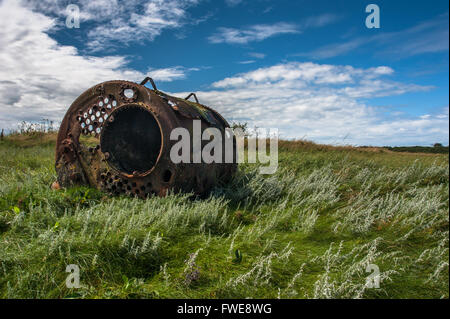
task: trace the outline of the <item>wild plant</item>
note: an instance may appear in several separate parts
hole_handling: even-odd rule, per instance
[[[184,274],[184,284],[187,286],[191,285],[195,281],[199,280],[200,276],[200,269],[196,263],[196,257],[197,259],[199,253],[202,249],[203,248],[199,248],[198,250],[193,253],[189,254],[189,258],[185,260],[185,266],[183,274]]]

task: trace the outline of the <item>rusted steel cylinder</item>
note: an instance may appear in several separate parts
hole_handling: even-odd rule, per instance
[[[68,110],[61,124],[56,145],[56,168],[58,183],[64,187],[75,185],[88,185],[113,194],[123,193],[144,198],[154,194],[164,197],[170,189],[176,192],[191,192],[198,195],[206,195],[215,185],[228,182],[237,169],[236,158],[236,140],[232,136],[232,146],[233,150],[232,161],[226,159],[225,143],[221,144],[221,160],[210,163],[203,160],[195,162],[196,156],[209,141],[203,140],[199,149],[193,147],[194,141],[190,139],[189,160],[177,163],[171,159],[171,149],[179,140],[171,138],[171,132],[177,128],[184,128],[189,132],[190,138],[195,134],[195,126],[200,127],[200,135],[209,128],[217,128],[225,139],[228,133],[229,124],[219,113],[197,101],[194,93],[184,99],[168,95],[158,90],[150,78],[146,78],[141,84],[125,81],[110,81],[101,83],[87,90],[76,99]],[[143,86],[148,80],[152,83],[153,89]],[[191,95],[195,97],[196,103],[188,100]]]

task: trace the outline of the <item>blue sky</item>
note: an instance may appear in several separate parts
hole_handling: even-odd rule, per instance
[[[306,138],[320,143],[366,145],[428,145],[438,142],[448,144],[449,77],[448,32],[449,26],[448,1],[407,1],[399,0],[347,1],[187,0],[135,0],[25,1],[1,0],[0,5],[0,57],[4,66],[0,72],[0,127],[13,128],[21,121],[38,121],[44,118],[60,120],[74,99],[86,89],[99,82],[115,79],[139,81],[147,75],[154,77],[159,89],[181,96],[191,91],[197,92],[200,101],[216,109],[230,121],[244,121],[259,127],[278,128],[284,138]],[[380,29],[369,29],[365,27],[366,6],[372,2],[380,6]],[[78,4],[81,14],[80,29],[65,27],[66,7],[69,3]]]

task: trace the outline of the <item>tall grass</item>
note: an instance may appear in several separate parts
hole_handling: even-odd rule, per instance
[[[35,137],[16,135],[7,137],[0,144],[0,296],[4,298],[158,298],[190,297],[201,298],[404,298],[448,298],[449,218],[449,181],[448,156],[365,151],[359,149],[323,147],[305,142],[305,146],[282,144],[279,168],[276,174],[269,176],[260,175],[255,165],[243,164],[230,184],[214,190],[208,198],[199,201],[186,194],[169,194],[166,198],[153,197],[146,200],[124,197],[113,197],[86,186],[54,191],[49,188],[55,178],[54,163],[54,137],[45,136]],[[81,289],[66,288],[66,268],[69,264],[79,265],[81,272]],[[372,288],[367,284],[369,265],[376,265],[380,271],[380,289]]]

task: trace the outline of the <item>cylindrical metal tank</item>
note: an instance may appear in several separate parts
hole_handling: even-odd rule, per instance
[[[193,163],[193,159],[200,150],[194,149],[192,139],[190,145],[190,162],[174,163],[170,156],[171,147],[178,141],[171,139],[171,132],[176,128],[185,128],[192,138],[196,119],[202,132],[212,127],[216,128],[222,133],[225,140],[229,133],[224,131],[230,126],[221,115],[212,109],[199,103],[194,93],[184,99],[168,95],[156,89],[153,79],[147,78],[139,84],[126,81],[110,81],[101,83],[87,90],[76,99],[68,110],[61,124],[56,145],[56,170],[59,185],[65,187],[72,185],[89,185],[113,194],[123,193],[144,198],[153,194],[165,196],[170,189],[176,192],[192,192],[198,195],[205,195],[217,184],[228,182],[236,170],[236,140],[232,137],[233,153],[231,162],[225,160],[226,152],[223,145],[221,158],[219,162],[206,163],[202,158],[201,162]],[[144,86],[150,80],[153,90]],[[210,141],[201,141],[201,149],[205,145]],[[196,102],[188,100],[192,95]]]

